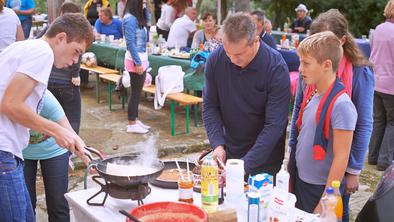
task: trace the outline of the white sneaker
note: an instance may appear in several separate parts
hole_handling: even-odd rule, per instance
[[[150,131],[146,129],[137,124],[132,124],[134,125],[128,125],[127,128],[126,132],[131,133],[144,134],[149,132]]]
[[[147,125],[146,125],[139,120],[136,120],[136,124],[137,124],[143,128],[149,130],[151,127]]]

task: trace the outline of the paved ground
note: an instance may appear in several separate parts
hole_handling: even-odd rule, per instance
[[[172,158],[175,156],[181,158],[188,156],[193,160],[199,153],[195,153],[209,146],[203,127],[196,128],[191,126],[189,135],[179,135],[172,137],[170,133],[169,109],[165,107],[163,110],[157,111],[153,109],[153,102],[146,99],[145,98],[140,106],[140,119],[146,124],[153,126],[151,132],[145,135],[141,135],[129,134],[125,132],[127,121],[127,111],[122,110],[118,99],[114,97],[115,104],[114,111],[109,112],[106,99],[106,87],[102,83],[102,100],[100,104],[96,103],[94,90],[82,91],[82,111],[81,136],[87,144],[101,150],[108,155],[113,155],[138,151],[140,152],[153,146],[159,150],[159,156],[166,158]],[[353,195],[351,199],[351,218],[353,220],[371,194],[381,174],[376,171],[373,167],[367,166],[362,175],[360,191]],[[42,181],[39,179],[38,186],[37,222],[47,222],[45,199],[43,192]],[[83,189],[83,178],[84,170],[80,169],[70,173],[69,187],[70,191]],[[184,130],[184,113],[178,109],[176,119],[178,133]]]

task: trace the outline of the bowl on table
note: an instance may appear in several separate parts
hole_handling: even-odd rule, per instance
[[[202,209],[194,205],[180,202],[156,202],[142,205],[131,210],[129,213],[142,222],[182,222],[186,221],[191,222],[208,222],[208,216],[206,212]],[[131,220],[127,218],[126,222],[131,222]]]

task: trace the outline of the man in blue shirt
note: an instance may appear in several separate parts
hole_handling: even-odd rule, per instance
[[[265,43],[271,47],[271,48],[276,49],[276,44],[274,39],[273,36],[265,31],[265,16],[264,12],[260,11],[253,11],[251,14],[253,19],[256,24],[257,28],[257,32],[264,43]]]
[[[286,127],[288,120],[288,107],[290,100],[290,82],[288,69],[281,55],[262,42],[257,33],[257,28],[250,15],[242,13],[237,13],[227,18],[223,26],[224,35],[223,40],[223,46],[211,53],[207,63],[205,72],[206,78],[203,93],[203,120],[213,152],[213,156],[224,161],[232,158],[243,159],[245,163],[245,172],[253,174],[264,172],[274,175],[278,172],[284,156]]]
[[[34,8],[35,10],[35,5],[34,0],[29,0],[11,1],[11,0],[6,2],[8,3],[6,4],[8,8],[12,8],[18,16],[20,21],[21,21],[22,28],[24,32],[25,39],[29,38],[32,25],[32,15],[35,13]]]
[[[111,8],[107,7],[106,8],[102,8],[99,13],[99,19],[96,20],[95,25],[95,31],[100,34],[104,34],[108,36],[113,34],[114,38],[114,39],[118,39],[123,38],[122,23],[121,21],[115,18],[113,18],[113,16]]]

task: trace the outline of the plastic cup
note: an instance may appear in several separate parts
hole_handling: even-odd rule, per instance
[[[109,42],[111,42],[111,44],[114,40],[114,35],[109,35],[108,38],[109,38]]]
[[[101,42],[105,42],[106,38],[106,35],[105,34],[101,34],[100,36],[100,40]]]

